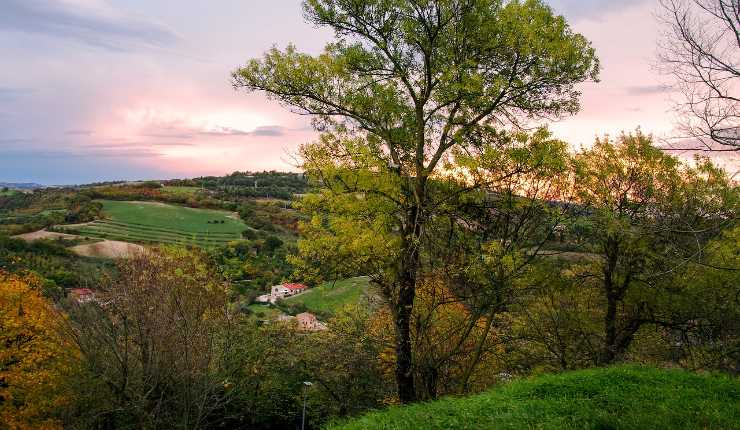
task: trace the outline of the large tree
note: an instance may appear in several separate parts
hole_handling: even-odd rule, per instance
[[[681,141],[696,140],[700,145],[680,144],[679,149],[700,149],[716,151],[740,151],[740,0],[659,0],[663,11],[661,16],[665,29],[659,57],[663,71],[674,78],[674,87],[682,95],[676,107],[680,117],[679,129],[681,133],[678,137]]]
[[[443,159],[455,148],[475,148],[495,129],[509,125],[521,125],[528,120],[559,117],[577,112],[580,106],[576,83],[597,78],[599,64],[588,41],[581,35],[573,33],[563,17],[554,15],[551,9],[538,0],[514,1],[492,0],[306,0],[303,7],[308,22],[334,30],[336,38],[318,57],[300,53],[291,45],[284,50],[272,49],[261,59],[255,59],[233,73],[233,86],[251,91],[261,91],[299,113],[313,116],[315,127],[341,136],[332,144],[338,154],[361,151],[374,161],[375,172],[388,178],[394,186],[373,191],[378,194],[388,191],[385,202],[392,207],[392,220],[397,224],[387,232],[400,251],[386,262],[389,267],[382,291],[393,312],[396,342],[396,379],[400,401],[407,402],[416,399],[412,362],[411,322],[420,258],[419,244],[430,218],[430,178],[440,171]]]

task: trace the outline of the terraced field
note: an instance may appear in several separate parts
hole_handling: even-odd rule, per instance
[[[218,246],[241,238],[241,232],[246,229],[245,225],[230,212],[189,208],[153,202],[136,202],[102,201],[105,219],[86,224],[65,227],[60,226],[66,231],[87,237],[139,243],[159,243],[208,247]]]

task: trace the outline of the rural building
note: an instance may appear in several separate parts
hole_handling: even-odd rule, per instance
[[[298,324],[299,329],[309,331],[319,331],[327,329],[326,325],[319,321],[316,316],[307,312],[299,314],[295,317]]]
[[[299,293],[303,292],[308,288],[305,285],[296,283],[288,283],[284,284],[276,285],[271,287],[270,302],[274,303],[276,300],[292,296]]]
[[[290,322],[295,321],[296,325],[299,330],[306,331],[320,331],[328,329],[325,324],[318,320],[316,316],[308,312],[304,312],[297,315],[295,317],[290,315],[281,315],[277,317],[276,321],[281,322]]]
[[[95,293],[91,289],[85,288],[79,288],[75,289],[71,289],[69,292],[69,296],[79,304],[90,302],[95,300]]]

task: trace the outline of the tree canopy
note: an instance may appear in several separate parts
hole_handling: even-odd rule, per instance
[[[340,163],[348,158],[363,158],[366,179],[379,174],[380,178],[362,194],[384,196],[380,205],[386,209],[385,225],[375,224],[365,235],[382,234],[385,243],[396,243],[395,252],[389,252],[382,289],[393,313],[396,336],[396,376],[400,400],[406,402],[416,399],[412,362],[411,321],[421,257],[419,244],[438,205],[431,200],[430,178],[437,174],[453,149],[481,148],[494,135],[507,126],[521,126],[532,120],[555,118],[579,111],[578,83],[598,77],[599,63],[588,40],[571,30],[564,18],[556,15],[539,0],[514,1],[486,0],[455,1],[451,0],[306,0],[303,13],[310,23],[334,30],[335,38],[318,57],[300,53],[290,44],[284,51],[274,48],[259,59],[253,59],[233,73],[233,86],[251,91],[261,91],[300,114],[312,115],[316,128],[327,133],[319,144],[328,157]],[[330,171],[334,163],[316,164],[307,167],[325,182],[341,178]],[[339,193],[358,193],[353,187],[340,187]],[[342,167],[351,170],[358,168],[351,164]]]

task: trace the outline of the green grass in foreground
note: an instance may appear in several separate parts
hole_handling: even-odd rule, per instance
[[[310,310],[316,312],[334,313],[343,306],[360,302],[363,297],[368,293],[373,294],[370,290],[369,281],[368,277],[357,277],[331,282],[327,282],[317,287],[310,289],[306,292],[297,296],[288,298],[284,301],[291,304],[302,303]]]
[[[720,429],[725,430],[740,429],[740,379],[716,375],[702,375],[680,370],[663,370],[630,366],[610,367],[543,376],[517,381],[480,395],[461,398],[448,398],[434,402],[394,408],[369,414],[361,418],[328,426],[332,430],[373,429],[597,429],[605,430],[640,429]]]

